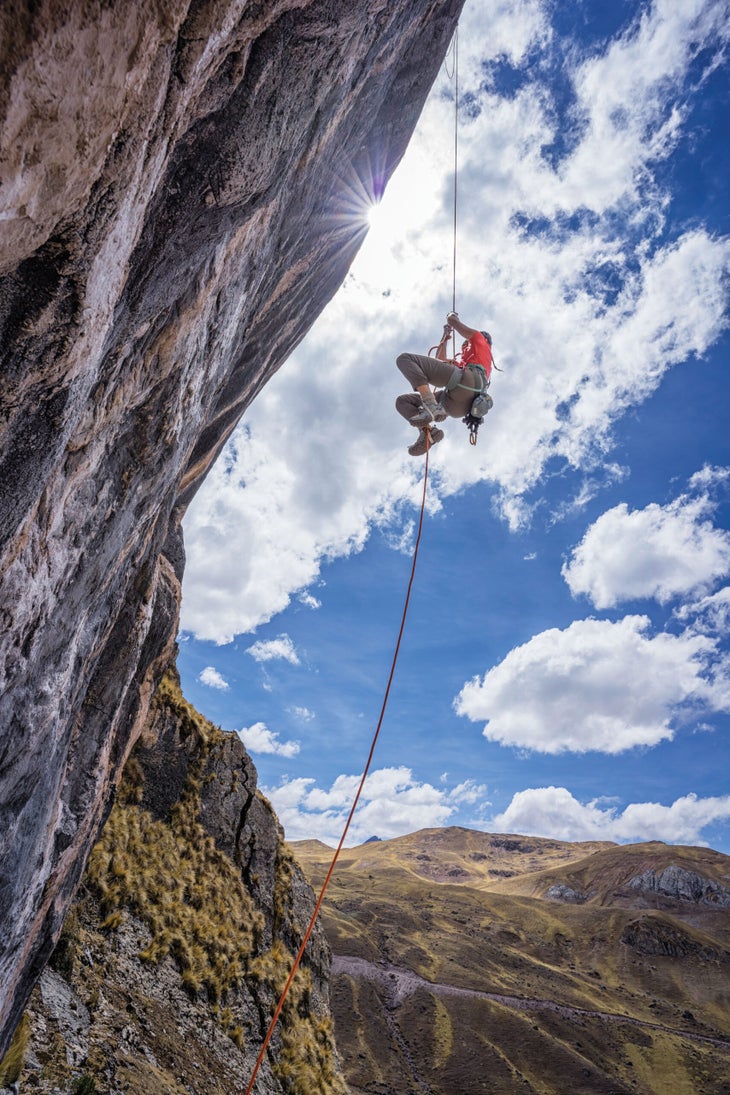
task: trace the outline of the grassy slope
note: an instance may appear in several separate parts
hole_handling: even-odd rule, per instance
[[[572,844],[521,837],[494,837],[461,829],[432,830],[343,851],[324,908],[324,926],[335,953],[409,969],[431,983],[517,998],[507,1004],[481,996],[458,996],[422,985],[396,1004],[384,984],[345,973],[336,976],[333,996],[338,1044],[353,1092],[445,1095],[512,1092],[564,1095],[582,1092],[642,1092],[668,1095],[730,1093],[730,912],[642,895],[625,888],[628,878],[673,864],[728,885],[729,859],[709,850],[649,845]],[[325,845],[309,841],[292,847],[316,889],[332,857]],[[564,904],[541,896],[556,883],[590,894],[584,904]],[[621,940],[640,924],[646,946],[640,949]],[[665,948],[676,954],[645,953]]]
[[[155,696],[154,711],[179,726],[181,737],[192,744],[184,787],[165,820],[158,820],[140,805],[147,773],[133,753],[109,819],[91,856],[80,892],[50,963],[68,1003],[70,1037],[47,1012],[40,987],[36,989],[28,1010],[31,1036],[20,1086],[25,1095],[51,1095],[83,1083],[85,1092],[125,1091],[128,1095],[222,1095],[245,1089],[262,1035],[291,967],[292,957],[278,935],[303,913],[294,906],[296,882],[290,853],[278,837],[273,898],[275,920],[266,933],[264,917],[246,887],[240,867],[218,848],[202,821],[201,788],[216,775],[208,765],[227,737],[185,701],[174,677],[166,677]],[[330,1018],[312,1004],[310,971],[299,970],[284,1008],[274,1040],[273,1072],[287,1095],[344,1095],[344,1084],[335,1064]],[[0,1081],[13,1079],[22,1062],[24,1045],[18,1061],[0,1062]],[[236,771],[230,773],[233,787],[239,782]]]

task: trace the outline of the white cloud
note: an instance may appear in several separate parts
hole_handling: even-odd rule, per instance
[[[298,594],[298,600],[306,607],[313,609],[317,609],[321,607],[321,602],[311,594],[305,591]]]
[[[691,620],[693,629],[697,631],[723,636],[727,636],[730,631],[730,586],[726,586],[713,594],[701,598],[697,601],[681,606],[676,612],[677,619],[686,620]]]
[[[410,768],[402,767],[377,770],[368,775],[346,842],[347,846],[359,844],[375,835],[385,839],[413,832],[422,828],[442,826],[454,814],[460,803],[470,802],[484,790],[469,781],[447,792],[415,779]],[[310,778],[286,779],[277,787],[261,789],[273,805],[289,840],[317,838],[333,846],[338,844],[362,777],[344,774],[337,777],[329,789],[319,789]]]
[[[585,58],[570,41],[561,44],[564,77],[573,81],[576,99],[572,123],[561,117],[539,60],[552,48],[544,3],[472,0],[462,14],[460,86],[471,104],[460,120],[458,307],[464,319],[490,328],[501,373],[492,382],[495,407],[474,450],[458,420],[447,423],[447,437],[434,452],[429,507],[476,482],[493,483],[503,517],[515,528],[530,520],[531,495],[549,462],[583,469],[590,477],[572,505],[580,505],[615,472],[604,470],[616,419],[652,394],[667,370],[707,351],[727,324],[723,281],[730,259],[730,244],[697,226],[668,239],[662,235],[668,197],[652,174],[689,122],[690,67],[703,50],[713,56],[728,36],[723,4],[655,1],[618,40]],[[393,399],[404,387],[394,359],[404,348],[425,352],[439,334],[452,281],[447,259],[453,246],[451,207],[453,89],[444,76],[427,104],[416,134],[384,197],[380,227],[372,230],[341,289],[301,345],[255,402],[184,518],[187,561],[182,610],[183,626],[201,637],[223,643],[273,617],[317,580],[322,562],[360,550],[375,527],[384,530],[393,547],[407,546],[422,466],[405,455],[413,431],[393,412]],[[511,98],[497,95],[482,61],[495,56],[521,67],[522,85]],[[565,135],[566,124],[573,126],[563,158],[551,162],[544,150]],[[294,391],[298,414],[287,411]]]
[[[693,474],[689,482],[690,489],[694,490],[707,492],[712,488],[726,484],[730,478],[730,468],[705,465],[701,470]]]
[[[570,210],[588,198],[591,209],[608,208],[628,199],[636,199],[648,189],[647,169],[654,161],[665,157],[675,145],[685,119],[686,103],[675,93],[685,82],[690,62],[707,46],[716,56],[722,53],[722,39],[727,40],[727,8],[723,2],[683,3],[676,0],[656,0],[622,36],[613,42],[602,56],[592,57],[580,65],[574,75],[576,95],[576,124],[583,129],[582,139],[561,170],[555,188],[556,198]],[[705,65],[706,72],[712,69],[715,59]]]
[[[303,706],[294,706],[291,710],[296,717],[307,722],[312,721],[315,717],[315,712]]]
[[[275,660],[284,660],[294,665],[300,665],[300,660],[293,643],[288,635],[283,634],[272,640],[258,641],[246,648],[245,652],[249,654],[259,663]]]
[[[486,793],[486,785],[476,783],[473,779],[467,779],[455,787],[449,792],[447,797],[449,802],[460,804],[472,804],[482,799]]]
[[[701,592],[730,571],[730,533],[714,527],[708,517],[711,508],[707,495],[693,499],[685,495],[664,507],[653,503],[643,509],[632,511],[623,503],[603,513],[589,528],[567,564],[562,567],[562,574],[574,595],[586,594],[598,609],[610,608],[625,600],[651,596],[663,604],[680,595]]]
[[[467,86],[476,84],[485,78],[485,61],[505,59],[515,66],[520,66],[536,43],[546,43],[550,40],[551,32],[542,0],[524,0],[516,5],[510,0],[493,0],[488,5],[481,3],[465,3],[459,23],[459,53],[460,79],[466,81]],[[488,17],[489,32],[485,35],[485,16]],[[490,79],[490,67],[486,66],[486,78]]]
[[[706,826],[730,818],[730,795],[702,799],[693,794],[688,794],[677,799],[669,806],[651,802],[629,804],[622,812],[616,807],[602,808],[603,799],[581,804],[566,788],[553,786],[523,790],[515,794],[506,810],[491,819],[488,824],[492,831],[517,833],[570,841],[601,840],[620,842],[636,842],[658,840],[666,842],[696,845],[704,844],[701,833]]]
[[[285,757],[292,757],[298,754],[300,750],[300,743],[296,741],[280,742],[278,732],[272,731],[262,722],[256,722],[251,727],[239,729],[238,733],[245,747],[252,753],[269,754]]]
[[[648,637],[649,621],[646,616],[628,616],[619,621],[578,620],[564,630],[550,628],[513,650],[484,676],[468,682],[455,699],[455,710],[473,721],[487,720],[483,736],[501,744],[549,754],[598,751],[614,755],[636,746],[651,746],[674,736],[676,723],[688,712],[703,709],[730,711],[730,677],[711,638],[688,631],[679,636],[664,633]]]
[[[222,691],[228,691],[230,687],[228,683],[224,678],[214,667],[208,666],[203,669],[199,675],[198,680],[203,684]]]
[[[564,787],[531,788],[515,793],[507,809],[491,817],[484,814],[490,803],[485,797],[486,787],[469,780],[447,791],[416,780],[408,767],[375,770],[367,780],[345,844],[357,845],[376,835],[385,839],[451,823],[460,805],[479,805],[479,817],[472,823],[484,831],[517,833],[570,841],[593,840],[624,842],[659,840],[670,843],[703,844],[702,829],[730,818],[730,795],[704,798],[691,793],[678,798],[668,806],[653,802],[633,803],[620,809],[616,797],[602,796],[583,804]],[[289,840],[319,839],[333,847],[338,844],[361,777],[341,774],[328,789],[320,789],[313,778],[284,779],[276,788],[261,788],[274,807]]]

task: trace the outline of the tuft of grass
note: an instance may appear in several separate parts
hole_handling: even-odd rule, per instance
[[[25,1054],[30,1035],[30,1024],[26,1015],[23,1015],[16,1029],[10,1044],[6,1053],[0,1062],[0,1088],[8,1087],[19,1080],[23,1067]]]
[[[173,810],[169,824],[157,820],[139,807],[117,804],[90,859],[86,879],[106,915],[101,927],[112,931],[121,923],[123,907],[129,908],[148,926],[152,938],[140,955],[143,961],[156,965],[169,954],[187,976],[184,983],[196,992],[206,990],[209,1001],[217,1001],[242,977],[242,959],[252,953],[255,939],[262,928],[262,916],[255,908],[233,863],[205,839],[195,793],[186,790],[183,799]],[[214,885],[222,878],[224,886]]]
[[[78,940],[79,920],[76,911],[72,909],[66,918],[57,943],[49,959],[49,966],[63,977],[69,979],[72,975],[77,954],[78,946]]]
[[[320,1095],[347,1095],[347,1088],[336,1066],[336,1054],[332,1022],[329,1016],[317,1016],[311,1008],[311,976],[309,971],[300,967],[294,977],[281,1013],[281,1051],[278,1061],[273,1064],[273,1070],[288,1095],[310,1095],[315,1091]],[[276,940],[270,949],[249,962],[249,976],[268,985],[277,1001],[288,978],[294,959],[280,940]]]
[[[112,931],[117,929],[121,924],[123,917],[122,911],[118,909],[109,914],[100,925],[100,929],[103,931]]]
[[[87,1074],[83,1074],[75,1079],[72,1083],[70,1089],[71,1095],[97,1095],[97,1089],[96,1084],[93,1078]]]
[[[282,1049],[280,1059],[273,1070],[289,1095],[310,1095],[315,1091],[323,1095],[347,1095],[348,1090],[343,1079],[335,1067],[335,1045],[331,1019],[325,1017],[318,1019],[313,1016],[300,1017],[299,1023],[285,1025],[282,1032]]]

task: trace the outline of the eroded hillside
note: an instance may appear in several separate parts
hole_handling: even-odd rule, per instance
[[[337,1042],[352,1095],[416,1092],[431,1095],[515,1095],[629,1095],[726,1095],[730,1090],[730,858],[707,849],[648,845],[581,844],[452,828],[432,830],[343,851],[323,909],[323,925],[333,950],[333,1006]],[[331,850],[314,841],[293,844],[294,853],[316,888],[330,863]]]

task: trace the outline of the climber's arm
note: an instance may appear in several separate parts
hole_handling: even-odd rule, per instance
[[[458,313],[452,312],[447,315],[447,321],[464,339],[471,339],[474,334],[477,333],[477,329],[472,328],[461,322],[458,317]]]

